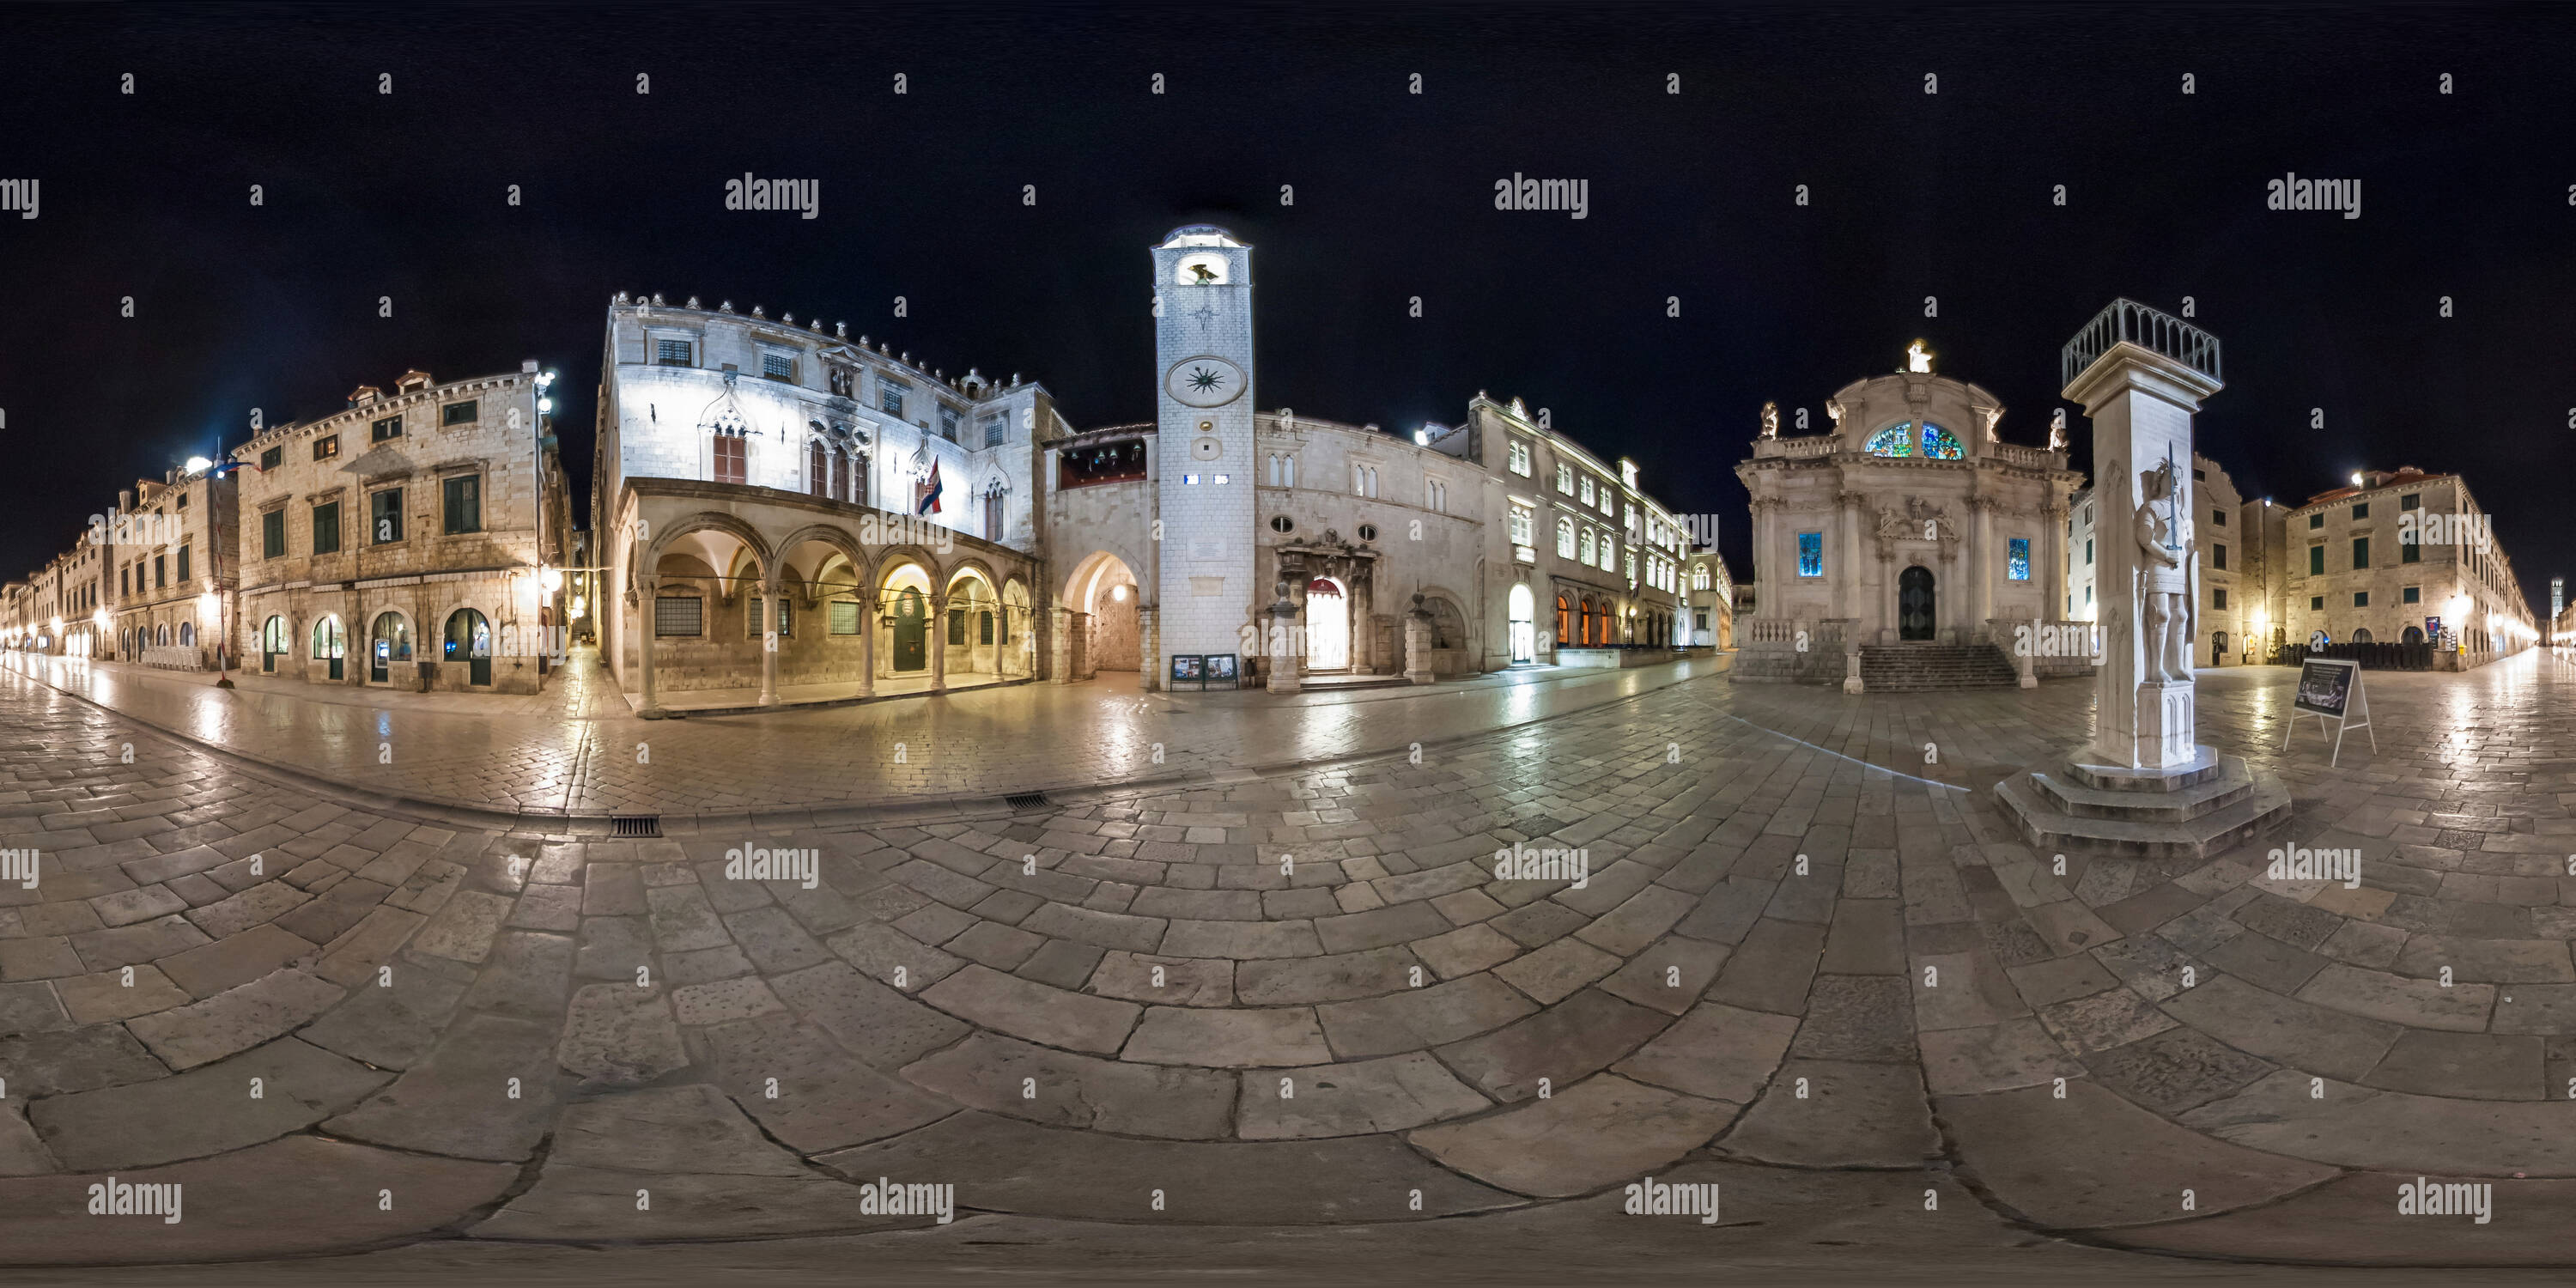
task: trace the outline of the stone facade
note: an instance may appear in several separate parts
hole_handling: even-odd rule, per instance
[[[1820,634],[1857,644],[2010,642],[1995,638],[1993,621],[2056,621],[2066,601],[2064,539],[2070,494],[2081,482],[2061,450],[2007,444],[1996,433],[2004,408],[1987,390],[1926,369],[1864,379],[1842,388],[1826,406],[1837,427],[1825,435],[1759,438],[1737,471],[1752,496],[1755,579],[1764,593],[1757,619],[1770,631],[1801,621],[1818,624]]]
[[[2442,664],[2452,668],[2479,665],[2536,644],[2540,630],[2490,521],[2457,474],[2428,474],[2408,465],[2397,471],[2363,471],[2359,484],[2318,494],[2285,514],[2287,564],[2281,620],[2295,644],[2323,630],[2332,642],[2419,642],[2428,638],[2429,618],[2440,618]]]
[[[355,390],[346,409],[322,418],[272,427],[236,449],[242,518],[236,567],[242,571],[236,645],[245,669],[317,684],[525,694],[539,691],[548,656],[560,656],[563,594],[544,574],[568,548],[570,510],[554,449],[539,447],[539,373],[530,361],[517,372],[440,384],[424,372],[405,373],[389,396],[371,385]],[[537,460],[545,451],[542,504]]]
[[[219,655],[240,577],[237,542],[238,479],[228,475],[173,471],[158,480],[139,480],[133,490],[120,493],[116,512],[93,518],[98,541],[88,548],[113,569],[100,574],[100,587],[113,619],[112,653],[104,650],[89,654],[180,669],[207,670],[240,658],[237,649],[227,657]]]

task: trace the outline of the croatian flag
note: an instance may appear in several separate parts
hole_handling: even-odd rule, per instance
[[[916,513],[924,515],[942,512],[941,497],[944,486],[941,479],[939,462],[935,458],[928,476],[914,484]]]

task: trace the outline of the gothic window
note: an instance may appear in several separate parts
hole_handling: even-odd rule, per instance
[[[1912,422],[1903,422],[1883,429],[1872,435],[1865,447],[1866,454],[1884,457],[1912,457],[1915,453]]]
[[[829,471],[829,458],[825,447],[820,441],[809,443],[809,456],[807,478],[809,494],[820,497],[827,497],[830,482]]]
[[[1798,532],[1798,575],[1802,577],[1819,577],[1823,575],[1822,532]]]
[[[2030,577],[2030,542],[2028,538],[2010,538],[2008,544],[2008,579],[2016,581],[2027,581]]]
[[[845,452],[837,449],[831,453],[831,476],[828,486],[830,497],[844,501],[854,500],[850,490],[849,455]]]
[[[742,484],[747,481],[747,444],[744,438],[736,435],[719,433],[713,440],[713,481],[720,483]]]
[[[1007,512],[1006,507],[1006,495],[998,482],[987,489],[983,501],[983,516],[984,536],[989,540],[1000,542],[1006,535]]]
[[[1954,460],[1962,459],[1964,454],[1959,440],[1949,431],[1927,420],[1922,426],[1921,439],[1923,457],[1931,459]]]

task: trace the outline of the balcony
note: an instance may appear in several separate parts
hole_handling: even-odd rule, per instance
[[[2061,353],[2062,385],[2073,386],[2075,379],[2119,343],[2130,343],[2178,362],[2216,382],[2221,380],[2220,343],[2215,336],[2151,307],[2121,297],[2108,304],[2065,345]]]

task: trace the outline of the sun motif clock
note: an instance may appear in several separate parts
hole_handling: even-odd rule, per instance
[[[1166,390],[1178,403],[1197,408],[1212,408],[1230,403],[1243,393],[1246,382],[1242,372],[1235,364],[1221,357],[1203,356],[1181,360],[1170,369],[1166,377]]]

